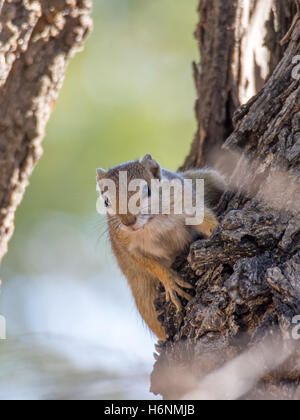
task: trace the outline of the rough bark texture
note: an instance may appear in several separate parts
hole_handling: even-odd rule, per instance
[[[152,374],[152,391],[166,398],[178,398],[196,387],[206,375],[233,359],[242,352],[276,336],[273,345],[275,354],[283,346],[289,346],[288,359],[279,367],[275,362],[267,371],[263,370],[258,382],[250,386],[238,398],[300,399],[300,351],[299,340],[292,339],[293,317],[300,314],[300,101],[300,72],[293,59],[300,54],[300,22],[298,21],[287,44],[283,58],[281,47],[276,49],[277,59],[282,58],[273,73],[259,93],[238,109],[233,118],[234,130],[225,142],[225,147],[236,154],[236,164],[230,180],[231,191],[224,194],[217,209],[221,224],[210,239],[197,241],[192,245],[187,259],[181,256],[174,266],[183,278],[195,285],[195,294],[182,313],[175,313],[172,303],[166,303],[163,291],[156,303],[158,310],[162,312],[159,318],[166,328],[168,339],[160,348],[160,354]],[[204,155],[201,141],[199,159],[194,161],[198,164]],[[281,29],[276,35],[277,41],[284,35]],[[190,166],[194,156],[190,156],[186,163]],[[282,7],[283,2],[275,2],[278,8]],[[276,64],[269,61],[270,70]],[[199,127],[204,122],[200,116]],[[200,0],[200,5],[208,3]],[[213,140],[206,138],[208,144]],[[293,17],[289,18],[289,26]],[[268,23],[274,18],[274,13]]]
[[[45,127],[55,103],[58,92],[61,87],[67,64],[74,53],[79,50],[91,26],[90,13],[91,4],[90,0],[54,0],[50,1],[42,0],[0,0],[0,260],[6,252],[8,242],[13,232],[15,211],[21,200],[30,175],[35,165],[42,153],[41,144],[44,134]]]
[[[192,145],[192,149],[181,170],[201,166],[205,163],[209,164],[224,141],[232,131],[232,116],[239,103],[237,85],[231,64],[235,48],[235,25],[236,1],[230,0],[206,0],[200,2],[198,10],[200,18],[195,34],[199,45],[201,64],[193,64],[194,76],[197,92],[197,100],[195,106],[195,110],[198,123],[198,128]]]
[[[266,80],[273,71],[283,56],[284,46],[280,46],[280,41],[289,29],[295,12],[295,4],[293,0],[201,0],[198,7],[199,21],[195,34],[198,43],[201,60],[200,64],[193,63],[194,76],[197,93],[197,99],[195,109],[198,127],[190,152],[181,169],[187,169],[207,165],[216,167],[230,174],[231,166],[227,164],[231,154],[220,150],[222,145],[233,130],[232,118],[235,111],[239,105],[246,102],[262,88]]]

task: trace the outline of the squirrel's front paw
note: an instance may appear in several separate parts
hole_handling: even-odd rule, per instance
[[[198,233],[202,234],[207,238],[209,238],[212,234],[215,229],[219,224],[218,220],[214,214],[211,210],[206,209],[206,211],[203,222],[199,225],[196,225],[195,227]]]
[[[182,289],[182,288],[186,288],[190,289],[194,287],[190,284],[182,280],[179,276],[174,273],[175,274],[171,274],[167,280],[164,284],[164,285],[166,292],[166,299],[167,303],[170,299],[175,306],[178,312],[182,309],[181,301],[178,298],[179,295],[187,300],[191,300],[191,296],[183,290]]]

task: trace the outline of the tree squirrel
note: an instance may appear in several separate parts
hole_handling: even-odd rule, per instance
[[[184,289],[193,288],[190,284],[182,280],[176,272],[171,269],[176,257],[186,250],[195,239],[200,236],[209,237],[218,224],[216,217],[210,207],[216,205],[226,188],[226,184],[222,176],[216,171],[209,169],[198,169],[175,173],[161,168],[159,163],[148,153],[140,160],[124,163],[106,171],[102,169],[97,169],[97,179],[98,187],[107,208],[109,233],[112,249],[120,267],[129,282],[138,310],[146,323],[159,339],[166,340],[165,330],[157,319],[158,315],[155,309],[154,302],[157,296],[157,292],[159,281],[163,284],[166,294],[166,300],[172,302],[178,310],[182,309],[178,295],[189,301],[190,295]],[[204,186],[205,198],[203,223],[191,226],[185,224],[185,214],[132,214],[128,211],[125,215],[120,213],[119,176],[121,171],[127,173],[127,182],[138,179],[145,180],[147,192],[146,201],[151,199],[151,183],[152,179],[165,180],[204,179]],[[111,214],[109,210],[111,203],[101,182],[104,178],[112,181],[116,184],[116,193],[115,214]],[[192,192],[194,199],[196,192],[193,186]]]

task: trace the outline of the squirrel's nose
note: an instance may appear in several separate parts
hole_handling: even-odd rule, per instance
[[[129,215],[122,215],[121,220],[122,223],[126,226],[130,226],[135,224],[137,219],[137,217],[133,215],[127,214]]]

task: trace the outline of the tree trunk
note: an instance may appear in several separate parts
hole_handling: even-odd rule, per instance
[[[26,0],[0,0],[0,184],[0,261],[7,250],[8,242],[12,235],[14,228],[14,215],[17,207],[21,201],[31,173],[42,153],[41,144],[45,131],[45,126],[53,109],[69,60],[80,47],[91,26],[91,21],[89,16],[91,5],[90,0],[55,0],[51,1],[43,0],[30,1]]]
[[[274,1],[269,13],[260,11],[260,7],[267,7],[268,1],[253,1],[251,11],[247,10],[248,1],[211,1],[201,0],[199,8],[202,13],[197,35],[200,45],[202,67],[200,73],[196,71],[198,98],[196,112],[199,126],[191,152],[183,166],[188,167],[211,163],[210,156],[218,156],[225,150],[230,151],[223,163],[224,167],[233,166],[229,183],[230,190],[224,194],[216,210],[220,218],[220,225],[210,239],[196,241],[191,247],[188,258],[180,257],[174,266],[183,278],[195,285],[195,294],[182,313],[176,313],[171,303],[166,304],[163,289],[155,305],[161,313],[159,318],[166,329],[168,340],[159,347],[159,356],[152,374],[152,391],[166,398],[177,398],[185,396],[193,398],[267,398],[300,399],[300,357],[299,332],[293,322],[299,321],[300,309],[300,105],[300,20],[295,8],[290,2]],[[267,28],[264,41],[273,53],[265,62],[258,58],[257,41],[251,41],[263,27]],[[240,22],[243,14],[249,17],[247,32],[240,26],[234,33],[228,23]],[[264,84],[262,89],[232,115],[232,109],[238,97],[241,102]],[[216,62],[219,58],[218,49],[222,50],[226,50],[222,72]],[[212,53],[202,48],[206,39],[216,50]],[[225,47],[219,43],[221,30],[217,25],[223,25]],[[208,16],[215,16],[217,24],[210,23],[203,27]],[[231,63],[238,63],[238,71],[233,71]],[[281,46],[280,41],[287,31],[287,36]],[[236,42],[228,41],[231,36],[237,37]],[[288,32],[295,16],[293,30]],[[224,13],[220,11],[226,2]],[[248,45],[243,51],[242,44]],[[216,80],[223,75],[224,80]],[[232,126],[232,133],[227,137]]]
[[[231,154],[220,149],[224,142],[233,130],[233,114],[239,105],[246,102],[260,90],[283,56],[284,47],[280,45],[280,41],[287,32],[290,27],[295,10],[295,0],[201,0],[198,7],[199,21],[195,34],[199,47],[201,63],[193,65],[195,83],[197,91],[197,99],[195,109],[198,127],[190,152],[183,165],[180,169],[187,169],[209,165],[230,173],[232,165],[228,165],[228,160],[231,161]]]

